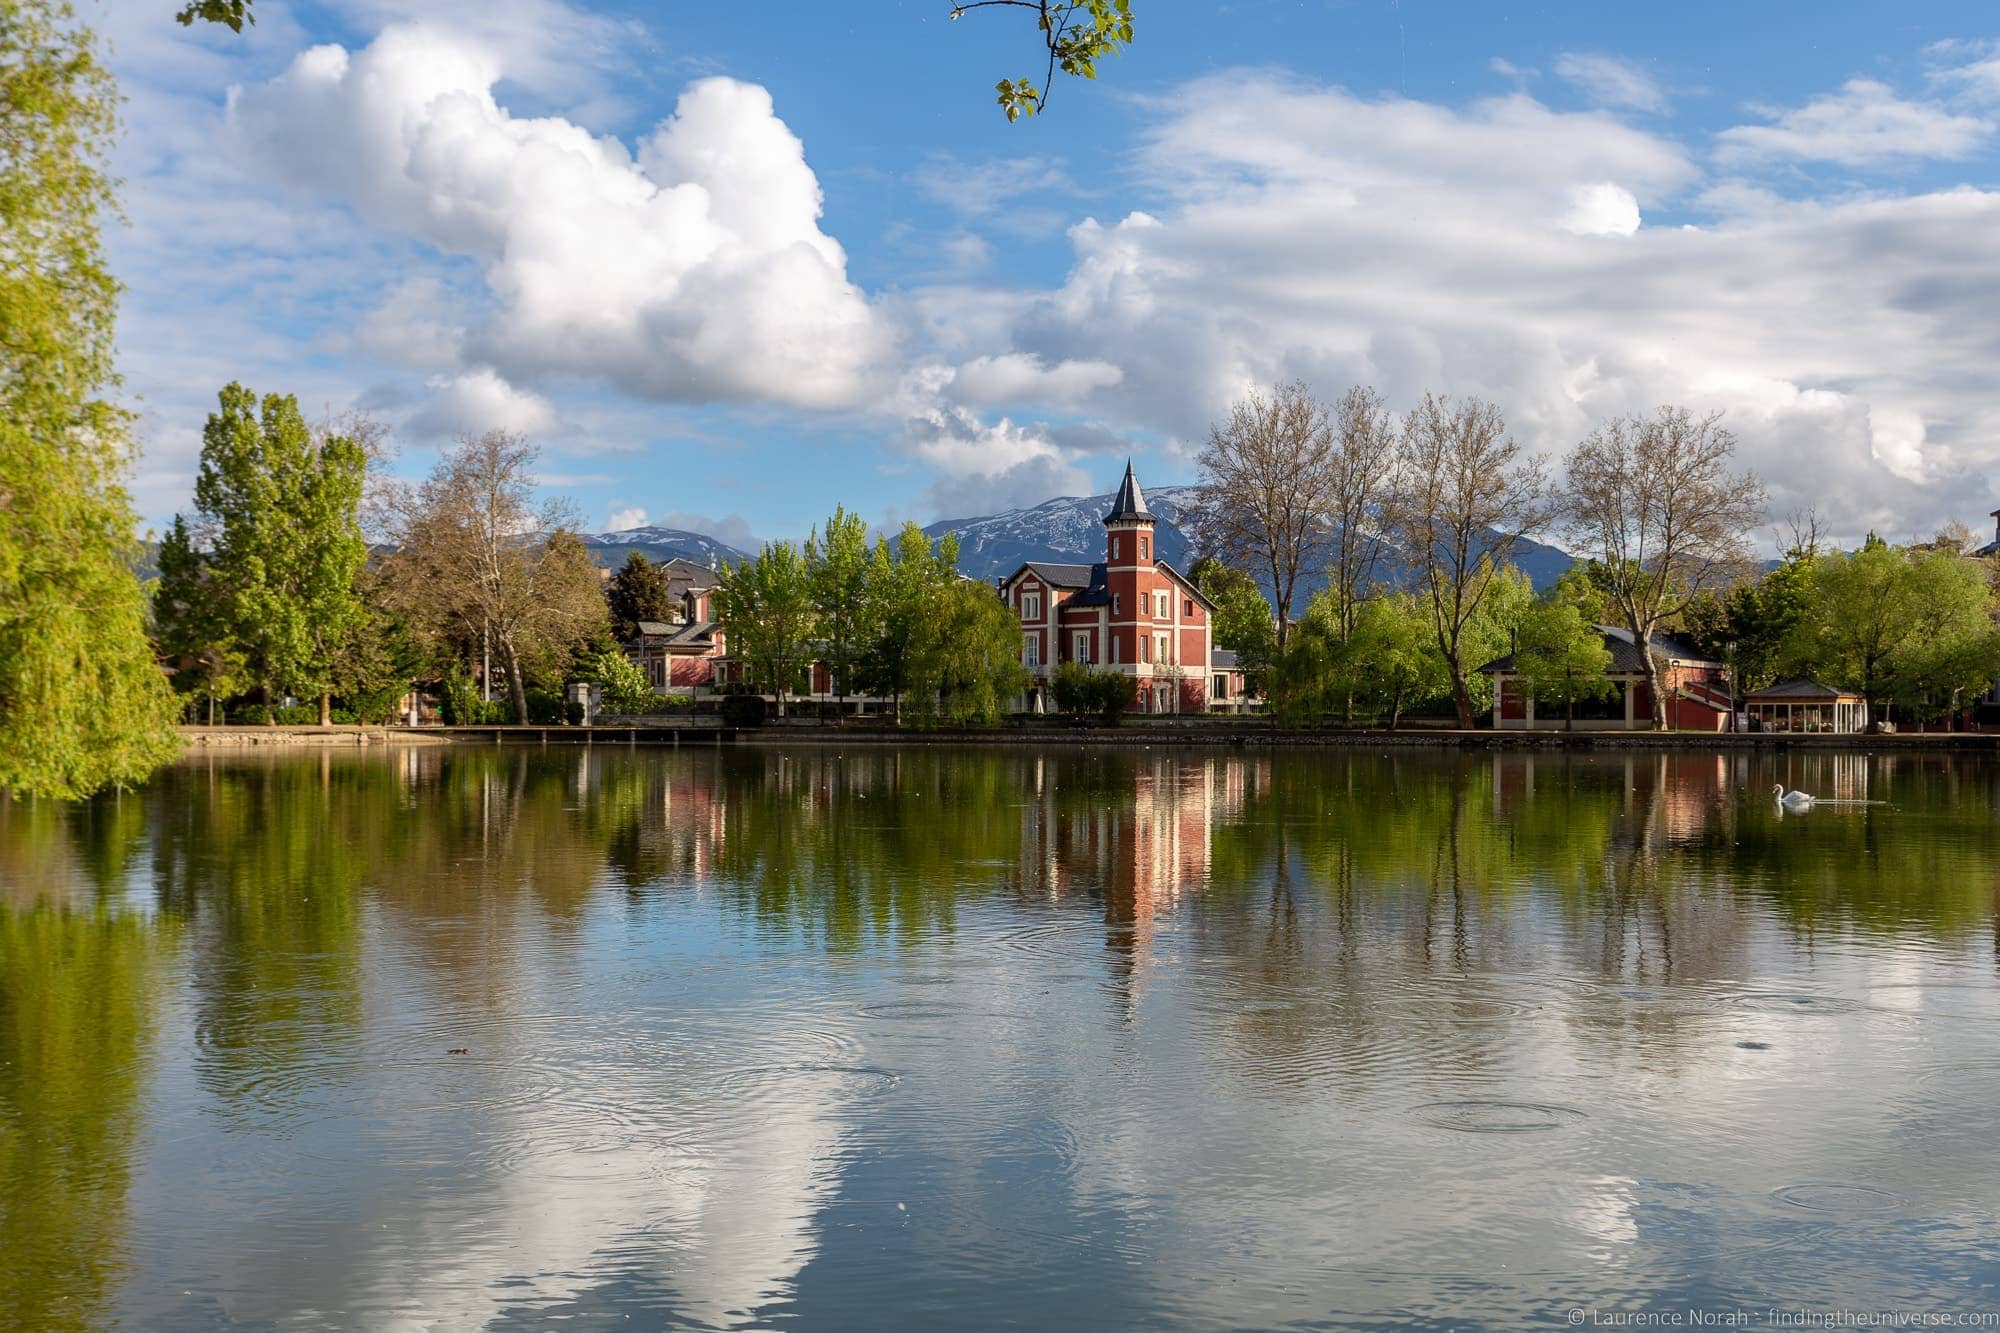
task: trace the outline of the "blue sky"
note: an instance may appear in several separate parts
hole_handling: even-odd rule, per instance
[[[178,29],[166,0],[117,0],[87,14],[109,35],[126,97],[123,370],[143,415],[135,495],[153,523],[187,502],[203,414],[224,381],[297,393],[312,411],[366,408],[391,423],[412,476],[458,431],[508,426],[541,444],[543,477],[596,529],[644,520],[696,527],[733,541],[800,534],[839,501],[880,523],[980,512],[1110,485],[1130,452],[1149,482],[1187,481],[1205,427],[1248,387],[1301,376],[1329,395],[1370,382],[1401,406],[1428,389],[1493,398],[1526,444],[1554,457],[1604,418],[1670,400],[1723,409],[1779,512],[1814,504],[1840,533],[1925,534],[1952,516],[1980,526],[1999,500],[2000,194],[1991,194],[2000,111],[2000,23],[1988,6],[1311,3],[1136,3],[1138,42],[1094,83],[1060,82],[1047,116],[1009,126],[991,103],[995,78],[1038,70],[1030,28],[1006,10],[950,18],[933,0],[772,6],[570,5],[551,0],[260,5],[248,35]]]

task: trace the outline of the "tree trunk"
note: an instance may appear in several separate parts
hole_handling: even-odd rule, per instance
[[[331,694],[323,691],[319,698],[319,723],[321,727],[331,726]]]
[[[1461,729],[1472,729],[1475,725],[1474,713],[1468,685],[1456,660],[1448,660],[1454,704]]]
[[[1668,731],[1668,723],[1666,707],[1667,701],[1662,685],[1658,663],[1650,651],[1650,628],[1642,630],[1635,626],[1633,632],[1636,645],[1640,652],[1643,674],[1649,690],[1653,729],[1657,731]]]
[[[1392,706],[1388,729],[1392,733],[1398,729],[1403,691],[1399,689],[1392,695]]]
[[[524,680],[517,655],[510,640],[503,636],[500,644],[514,709],[514,723],[522,726],[529,721]]]

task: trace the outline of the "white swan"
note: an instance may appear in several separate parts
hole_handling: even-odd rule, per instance
[[[1811,809],[1816,802],[1816,798],[1809,794],[1795,790],[1787,793],[1781,784],[1776,784],[1773,790],[1775,801],[1788,811],[1802,811]]]

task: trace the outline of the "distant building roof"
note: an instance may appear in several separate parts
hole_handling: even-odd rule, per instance
[[[1134,520],[1151,521],[1154,517],[1146,505],[1144,496],[1137,482],[1132,464],[1129,459],[1122,483],[1114,499],[1112,507],[1102,521],[1107,525],[1115,521]]]
[[[1815,679],[1802,678],[1782,682],[1742,695],[1744,703],[1799,701],[1861,700],[1864,696],[1856,692],[1828,685]]]
[[[1212,649],[1210,656],[1211,669],[1233,671],[1239,668],[1238,654],[1233,650],[1219,649]]]
[[[1613,675],[1643,675],[1645,668],[1643,658],[1630,630],[1614,626],[1596,625],[1603,643],[1611,658],[1607,673]],[[1691,643],[1676,636],[1657,633],[1651,636],[1650,643],[1654,654],[1671,662],[1715,667],[1725,665],[1709,659]],[[1514,654],[1510,653],[1478,668],[1483,674],[1512,673],[1514,669]]]
[[[1053,587],[1065,587],[1082,588],[1092,584],[1094,573],[1099,576],[1097,581],[1101,582],[1102,565],[1060,563],[1029,561],[1005,582],[1011,583],[1023,572],[1032,572]]]

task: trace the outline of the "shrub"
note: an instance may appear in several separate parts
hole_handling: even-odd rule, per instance
[[[566,700],[561,692],[546,689],[537,688],[526,691],[527,721],[530,725],[562,725],[567,717]]]
[[[721,720],[725,726],[744,728],[762,726],[766,720],[767,702],[761,695],[745,694],[733,694],[723,697],[720,708]]]

